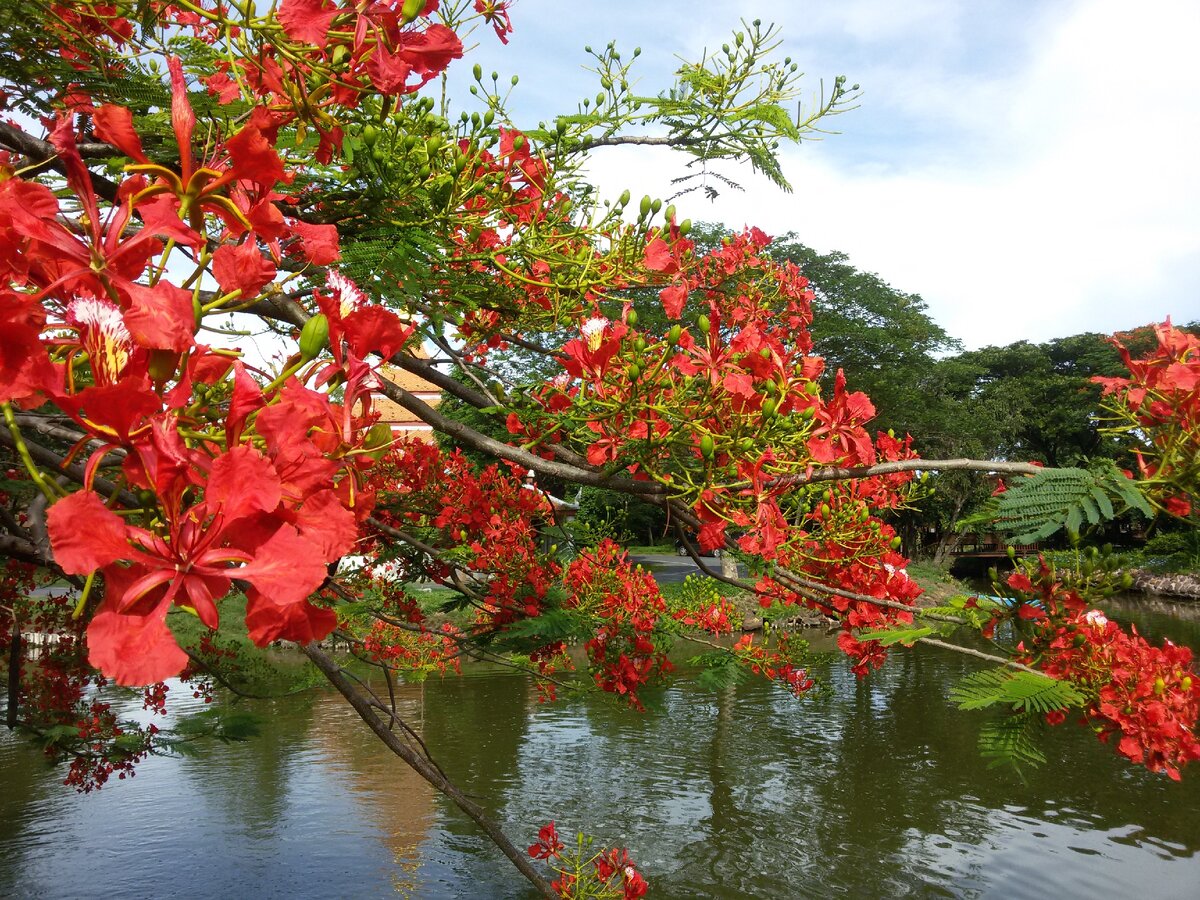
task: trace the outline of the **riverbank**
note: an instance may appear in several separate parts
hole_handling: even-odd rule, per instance
[[[1156,574],[1143,570],[1134,570],[1131,589],[1142,593],[1184,601],[1200,601],[1200,574],[1194,573]]]

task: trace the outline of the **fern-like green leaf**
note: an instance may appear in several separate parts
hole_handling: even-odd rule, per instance
[[[703,667],[696,677],[696,682],[702,689],[717,692],[736,684],[746,676],[746,671],[730,654],[721,652],[705,654],[689,660],[690,664]]]
[[[993,520],[995,527],[1010,534],[1014,543],[1029,543],[1046,538],[1063,528],[1078,533],[1084,523],[1096,525],[1129,509],[1135,509],[1149,516],[1152,510],[1136,484],[1112,464],[1105,462],[1092,469],[1073,468],[1045,469],[1012,485],[986,511],[985,519]]]
[[[981,729],[978,744],[981,755],[988,763],[988,768],[1009,767],[1022,778],[1022,767],[1036,768],[1046,763],[1046,757],[1034,743],[1031,734],[1038,724],[1037,717],[1029,713],[1020,713],[984,723]]]
[[[891,629],[876,631],[864,632],[859,635],[859,640],[876,640],[886,647],[899,643],[905,646],[912,646],[918,639],[935,633],[934,629],[930,627]]]
[[[1006,705],[1014,710],[1041,714],[1082,704],[1083,698],[1071,684],[1032,672],[1002,668],[977,672],[965,678],[951,690],[950,697],[963,710],[981,709],[1000,704]]]

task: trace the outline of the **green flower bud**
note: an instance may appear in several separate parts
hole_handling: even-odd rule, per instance
[[[762,412],[764,418],[771,418],[775,415],[777,403],[774,399],[768,398],[762,403]]]
[[[630,202],[631,196],[630,190],[626,189],[622,193],[618,199],[618,205],[622,207],[626,206]]]
[[[635,309],[630,309],[627,316],[627,324],[632,327],[637,325],[638,318],[637,314]]]
[[[701,332],[707,335],[710,331],[711,327],[711,323],[709,319],[706,315],[701,315],[698,319],[698,326]]]
[[[425,0],[404,0],[401,10],[401,15],[402,19],[405,24],[409,23],[419,16],[425,8]]]
[[[712,458],[715,452],[715,443],[712,437],[706,434],[701,437],[700,444],[700,448],[702,457],[707,460]]]
[[[645,195],[640,202],[639,213],[640,218],[645,218],[650,214],[652,202],[649,195]]]
[[[669,345],[674,346],[680,340],[682,333],[682,329],[679,324],[675,324],[669,329],[667,336],[667,341]]]
[[[329,337],[329,323],[327,317],[323,314],[317,314],[309,319],[303,327],[299,340],[299,348],[302,359],[306,362],[316,358],[326,347]]]

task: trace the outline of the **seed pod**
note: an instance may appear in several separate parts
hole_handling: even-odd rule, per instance
[[[299,348],[302,359],[306,362],[316,358],[326,347],[329,337],[329,323],[327,317],[323,314],[317,314],[309,319],[302,329],[299,341]]]
[[[715,443],[712,437],[706,434],[701,437],[700,444],[700,448],[702,457],[707,460],[712,458],[715,452]]]

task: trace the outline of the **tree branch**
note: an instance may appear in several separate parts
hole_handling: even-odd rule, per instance
[[[516,847],[479,805],[470,799],[454,784],[438,772],[431,763],[396,735],[380,718],[368,699],[356,690],[352,682],[338,664],[313,642],[302,647],[303,652],[337,689],[382,742],[427,782],[450,800],[479,826],[542,895],[552,900],[558,896],[531,863],[528,855]]]

